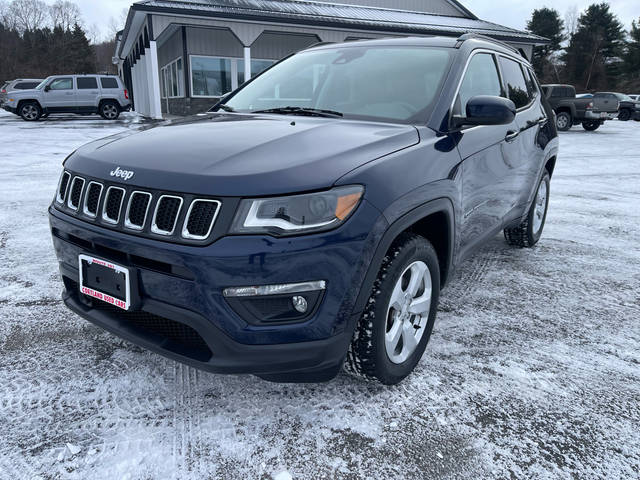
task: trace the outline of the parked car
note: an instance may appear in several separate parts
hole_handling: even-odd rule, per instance
[[[640,101],[640,94],[631,94],[628,96],[632,98],[632,100],[636,101]]]
[[[20,116],[27,121],[38,121],[41,117],[56,113],[93,114],[99,114],[107,120],[116,120],[122,112],[131,108],[128,92],[124,87],[121,81],[117,76],[98,75],[61,75],[48,77],[33,90],[15,91],[8,96],[4,109]]]
[[[588,131],[594,131],[602,125],[604,121],[616,117],[606,112],[602,112],[594,107],[593,99],[589,98],[576,98],[575,88],[571,85],[550,84],[542,86],[543,91],[546,98],[549,102],[556,115],[556,125],[558,130],[563,131],[569,130],[573,125],[582,124],[583,128]]]
[[[271,381],[323,381],[334,377],[342,367],[362,377],[393,385],[408,375],[420,360],[434,326],[440,292],[460,263],[502,229],[509,245],[532,248],[542,235],[559,144],[551,108],[543,96],[530,64],[512,47],[482,37],[467,34],[457,39],[437,37],[384,39],[315,46],[287,58],[234,91],[208,113],[182,121],[94,141],[67,157],[49,213],[52,235],[64,285],[63,301],[72,311],[107,330],[171,358],[218,373],[252,373]]]
[[[11,92],[17,90],[28,90],[36,88],[42,81],[42,79],[18,79],[10,81],[4,83],[0,89],[0,108],[6,101],[8,92]]]
[[[616,111],[618,114],[618,120],[623,121],[627,121],[632,119],[640,121],[640,101],[635,100],[629,96],[624,94],[611,92],[604,92],[600,93],[597,93],[594,98],[594,103],[598,105],[602,104],[603,108],[608,110],[612,110],[617,107]]]

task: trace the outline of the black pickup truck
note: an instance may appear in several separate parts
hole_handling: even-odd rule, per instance
[[[600,111],[594,108],[593,98],[576,98],[575,88],[570,85],[550,84],[542,86],[543,93],[549,102],[556,115],[556,125],[558,130],[563,131],[569,130],[573,125],[582,124],[583,128],[588,131],[593,131],[600,127],[605,120],[614,118],[616,114],[611,114],[605,111]]]

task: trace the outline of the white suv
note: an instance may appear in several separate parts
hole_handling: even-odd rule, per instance
[[[131,104],[128,93],[118,76],[96,75],[58,75],[49,77],[40,83],[35,89],[11,92],[3,106],[4,109],[20,116],[26,121],[36,121],[51,114],[59,113],[90,114],[99,114],[107,120],[116,120],[122,111],[131,109]]]

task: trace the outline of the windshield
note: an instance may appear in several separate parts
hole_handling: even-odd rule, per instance
[[[298,109],[311,109],[340,113],[346,118],[356,118],[389,121],[409,122],[419,119],[424,121],[437,98],[452,56],[451,49],[401,46],[395,47],[357,47],[353,46],[310,51],[297,54],[271,68],[231,96],[225,105],[236,111],[249,112],[277,109],[285,109],[282,113],[302,112]]]
[[[42,89],[46,84],[51,77],[49,77],[45,79],[36,86],[35,89]]]

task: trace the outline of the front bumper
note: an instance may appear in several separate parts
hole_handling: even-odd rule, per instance
[[[265,236],[224,237],[205,247],[180,245],[128,235],[83,222],[51,208],[50,217],[54,245],[65,285],[64,300],[69,308],[84,318],[126,339],[164,355],[209,371],[227,373],[275,374],[289,372],[337,372],[346,352],[359,312],[354,311],[354,305],[377,241],[374,224],[383,220],[377,209],[363,201],[357,212],[339,229],[321,234],[279,239]],[[78,257],[83,252],[129,267],[136,273],[140,295],[139,312],[144,321],[175,322],[192,328],[206,344],[208,352],[198,351],[150,330],[137,328],[135,314],[123,313],[88,301],[78,290]],[[226,287],[302,282],[311,280],[326,280],[326,290],[321,302],[310,318],[298,323],[274,325],[250,325],[232,309],[221,293]]]
[[[12,107],[8,104],[5,104],[1,106],[4,110],[14,114],[17,114],[17,108]]]

